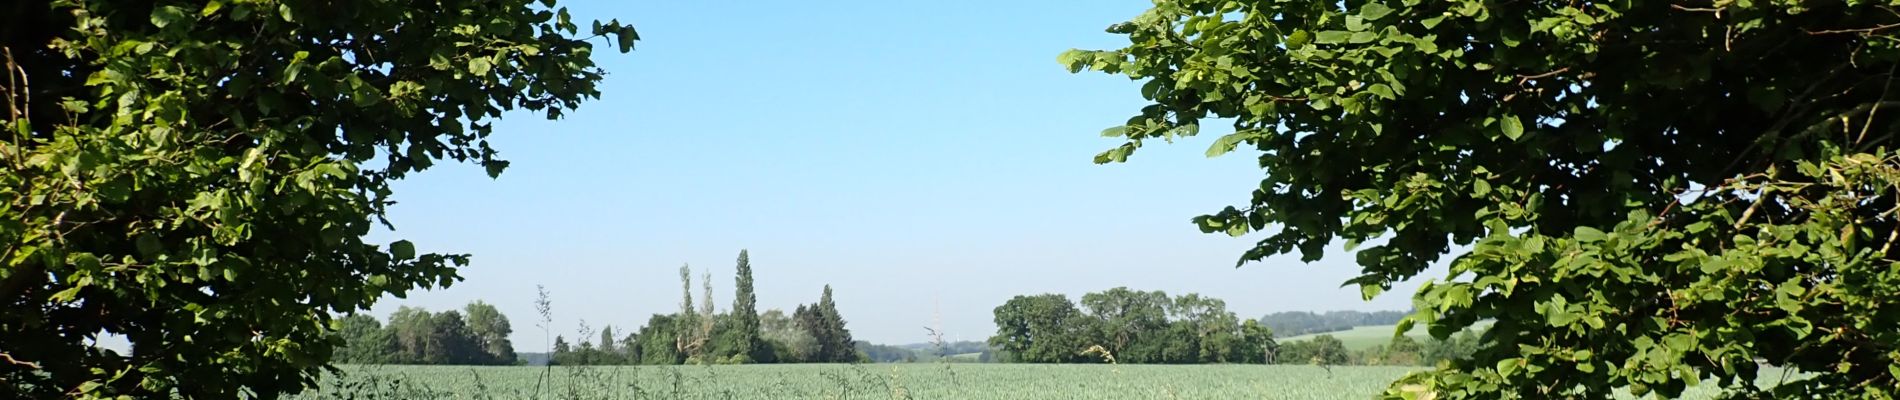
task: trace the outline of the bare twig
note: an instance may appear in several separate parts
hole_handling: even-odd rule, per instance
[[[1670,7],[1677,10],[1692,12],[1702,12],[1715,13],[1719,19],[1721,12],[1725,9],[1721,8],[1707,8],[1689,7],[1675,4],[1671,4]]]
[[[1769,188],[1764,187],[1755,200],[1744,212],[1740,218],[1736,222],[1732,228],[1738,230],[1742,228],[1758,209],[1761,204],[1765,202],[1771,192]]]
[[[1870,130],[1879,109],[1879,104],[1886,101],[1891,91],[1893,80],[1893,75],[1897,68],[1900,68],[1900,63],[1890,67],[1890,70],[1887,75],[1887,81],[1883,88],[1881,96],[1875,106],[1869,110],[1867,117],[1862,129],[1854,142],[1857,146],[1865,139]]]
[[[1857,33],[1870,33],[1878,31],[1900,27],[1900,23],[1874,26],[1868,28],[1848,29],[1827,30],[1817,31],[1809,31],[1803,28],[1803,31],[1810,35],[1844,34]]]
[[[8,364],[28,367],[34,369],[42,369],[41,365],[37,363],[25,361],[20,361],[9,354],[4,352],[0,352],[0,359],[4,359]]]
[[[1519,79],[1518,84],[1522,85],[1522,84],[1532,80],[1546,78],[1570,71],[1570,67],[1564,67],[1559,69],[1548,72],[1532,75],[1519,75]]]

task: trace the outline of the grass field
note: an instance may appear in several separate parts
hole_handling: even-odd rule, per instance
[[[540,398],[551,399],[1226,399],[1365,399],[1383,390],[1387,383],[1411,369],[1399,367],[1363,367],[1324,369],[1308,366],[1130,365],[923,364],[682,366],[678,367],[553,367],[553,384],[544,384]],[[297,399],[399,398],[406,399],[534,399],[536,380],[545,370],[541,367],[395,366],[349,366],[343,378],[328,379],[318,392],[301,394]]]
[[[326,378],[321,388],[291,398],[308,400],[351,399],[767,399],[1320,399],[1367,399],[1382,391],[1390,381],[1413,369],[1402,367],[1335,367],[1329,370],[1311,366],[1271,365],[1036,365],[1014,364],[808,364],[804,365],[766,365],[650,367],[552,367],[384,366],[346,366],[344,376]],[[1692,391],[1683,398],[1709,398],[1707,391]],[[536,390],[538,378],[551,370],[551,378]]]

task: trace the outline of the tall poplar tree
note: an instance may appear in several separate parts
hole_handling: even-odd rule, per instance
[[[762,360],[769,357],[761,352],[764,348],[760,344],[760,323],[756,305],[753,275],[747,250],[741,250],[737,260],[735,280],[735,295],[734,304],[731,312],[738,341],[737,354],[745,354],[749,360]]]

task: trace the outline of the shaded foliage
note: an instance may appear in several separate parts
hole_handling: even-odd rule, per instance
[[[0,364],[0,391],[27,398],[82,397],[271,398],[306,387],[336,355],[336,317],[368,309],[377,298],[454,283],[467,255],[425,253],[406,240],[374,245],[363,240],[393,201],[392,182],[447,160],[479,164],[496,176],[508,165],[489,144],[494,119],[516,110],[556,119],[599,94],[592,38],[610,36],[623,52],[630,49],[635,32],[613,21],[586,31],[553,2],[440,0],[423,7],[407,2],[252,1],[182,0],[151,2],[22,0],[7,2],[0,18],[0,186],[0,345],[9,361]],[[93,346],[102,333],[125,339],[129,352]]]
[[[1343,241],[1359,262],[1360,276],[1351,280],[1368,298],[1420,274],[1462,245],[1471,250],[1451,259],[1445,276],[1432,277],[1413,295],[1418,310],[1400,325],[1423,324],[1440,340],[1483,320],[1495,320],[1472,354],[1393,385],[1392,397],[1487,398],[1607,398],[1620,391],[1674,398],[1696,383],[1731,388],[1731,397],[1900,397],[1900,256],[1892,245],[1900,240],[1900,156],[1893,152],[1900,124],[1891,90],[1900,64],[1900,3],[1885,1],[1576,2],[1572,1],[1279,1],[1158,0],[1149,11],[1108,31],[1128,37],[1125,49],[1065,52],[1058,60],[1072,70],[1093,69],[1142,81],[1140,93],[1150,104],[1104,134],[1126,140],[1095,158],[1100,163],[1124,161],[1144,144],[1198,134],[1206,121],[1232,125],[1207,151],[1209,157],[1249,148],[1265,176],[1242,186],[1253,192],[1248,202],[1193,219],[1204,232],[1264,235],[1241,262],[1296,252],[1306,261],[1319,260],[1328,244]],[[1787,367],[1792,377],[1770,389],[1756,384],[1762,366]]]

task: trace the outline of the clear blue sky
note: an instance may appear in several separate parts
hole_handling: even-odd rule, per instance
[[[1216,296],[1244,318],[1281,310],[1406,309],[1413,284],[1368,303],[1340,282],[1356,274],[1349,255],[1335,247],[1326,260],[1307,265],[1290,255],[1236,269],[1233,261],[1256,239],[1200,234],[1188,219],[1245,200],[1261,174],[1245,151],[1210,160],[1202,155],[1212,136],[1147,147],[1127,164],[1093,165],[1092,155],[1119,143],[1096,133],[1129,117],[1143,104],[1134,82],[1102,74],[1069,75],[1054,59],[1067,48],[1117,48],[1124,40],[1102,30],[1148,7],[1144,1],[774,2],[565,2],[579,19],[617,19],[635,24],[644,38],[632,54],[601,52],[596,60],[611,73],[601,88],[605,96],[558,122],[522,114],[497,124],[495,144],[514,165],[496,181],[469,165],[443,165],[399,184],[391,217],[398,230],[374,235],[376,240],[411,239],[424,251],[473,253],[473,263],[454,287],[383,300],[372,313],[383,318],[403,304],[442,311],[478,299],[494,304],[513,319],[518,351],[540,351],[543,341],[532,306],[537,283],[552,291],[557,333],[573,337],[578,321],[632,330],[654,313],[678,309],[678,266],[713,273],[718,307],[730,308],[734,258],[741,248],[751,252],[761,310],[814,302],[828,282],[855,338],[885,343],[923,342],[938,310],[950,340],[982,340],[993,332],[990,310],[1016,294],[1080,294],[1118,286]]]

